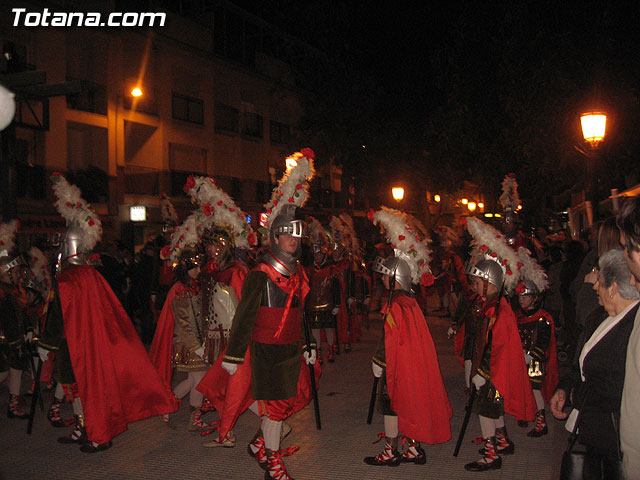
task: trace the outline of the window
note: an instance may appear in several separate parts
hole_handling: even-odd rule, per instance
[[[202,100],[182,95],[176,93],[172,93],[172,115],[174,119],[181,120],[202,125],[204,122],[204,103]]]
[[[215,132],[220,133],[239,133],[239,110],[231,106],[222,104],[217,104],[215,107]]]
[[[243,135],[256,138],[263,138],[263,117],[254,113],[248,112],[244,112],[243,119]]]
[[[281,144],[283,145],[289,143],[290,133],[290,129],[289,125],[274,121],[270,121],[270,139],[271,143],[276,144]]]

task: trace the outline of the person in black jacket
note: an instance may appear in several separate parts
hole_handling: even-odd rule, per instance
[[[615,249],[605,253],[600,259],[598,276],[594,287],[602,304],[609,316],[591,332],[585,332],[586,341],[571,373],[562,378],[550,402],[552,412],[557,419],[567,419],[566,428],[571,431],[578,420],[578,441],[587,447],[584,470],[584,479],[622,479],[619,434],[621,398],[624,381],[627,345],[637,311],[640,295],[634,286],[630,284],[631,274],[622,251]],[[569,415],[562,411],[570,397],[575,408]]]

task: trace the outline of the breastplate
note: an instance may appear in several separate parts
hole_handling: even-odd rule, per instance
[[[332,282],[333,278],[330,276],[320,276],[314,275],[311,279],[310,291],[306,300],[306,306],[307,310],[314,311],[326,310],[332,308],[333,304],[332,293]]]
[[[269,277],[263,291],[261,302],[261,306],[270,307],[274,307],[285,308],[289,295],[276,285]],[[298,306],[298,298],[294,297],[291,303],[291,307],[294,308]]]
[[[536,346],[538,321],[537,320],[531,322],[520,324],[518,326],[523,348],[524,351],[529,351]]]

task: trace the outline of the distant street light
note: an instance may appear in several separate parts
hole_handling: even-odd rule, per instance
[[[463,198],[462,197],[461,202],[463,205],[467,205],[469,201],[468,200],[467,198]]]
[[[130,92],[133,97],[138,97],[142,96],[143,92],[142,91],[139,87],[135,87]]]
[[[484,209],[484,204],[483,202],[479,202],[477,206],[478,206],[479,209]]]
[[[395,200],[399,202],[404,198],[404,188],[400,187],[393,187],[392,190],[392,195]]]
[[[475,211],[477,206],[476,202],[471,201],[467,203],[467,207],[470,212],[474,212]]]
[[[581,125],[584,139],[594,148],[604,139],[606,130],[606,114],[599,112],[589,112],[581,115]]]
[[[434,197],[433,196],[435,202],[438,203],[441,201],[441,196],[439,194],[435,194]]]

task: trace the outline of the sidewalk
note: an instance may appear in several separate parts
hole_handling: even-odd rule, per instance
[[[293,432],[283,443],[283,447],[298,445],[300,450],[284,460],[289,472],[295,479],[501,479],[536,480],[557,479],[561,457],[568,433],[548,412],[549,435],[539,438],[526,438],[527,429],[519,428],[512,416],[506,419],[507,428],[516,446],[516,455],[504,456],[502,470],[474,474],[463,469],[464,464],[479,458],[478,445],[470,442],[481,434],[477,417],[472,416],[458,459],[452,456],[464,413],[465,404],[463,370],[454,358],[452,342],[445,337],[450,320],[433,317],[428,318],[429,327],[437,345],[441,367],[454,413],[451,423],[454,438],[445,444],[425,447],[428,462],[421,466],[409,464],[396,467],[375,467],[364,465],[363,456],[378,454],[383,443],[372,444],[383,429],[381,416],[376,412],[372,425],[365,424],[372,383],[371,359],[382,323],[372,315],[369,330],[363,327],[362,338],[349,354],[342,353],[334,364],[325,363],[319,388],[322,430],[316,431],[312,404],[290,419]],[[54,429],[46,420],[46,415],[37,411],[32,435],[26,435],[27,421],[6,418],[8,395],[6,384],[0,387],[0,453],[0,479],[82,479],[260,479],[265,474],[247,453],[246,448],[259,423],[250,411],[241,416],[236,427],[237,444],[236,448],[203,448],[200,444],[209,439],[187,431],[188,401],[183,404],[169,426],[156,417],[132,424],[128,431],[116,437],[110,450],[95,454],[81,453],[77,446],[62,445],[55,440],[71,429]],[[66,419],[72,415],[70,405],[64,404],[63,415]],[[217,414],[209,412],[204,420],[213,421]],[[45,406],[49,405],[52,393],[45,393]]]

